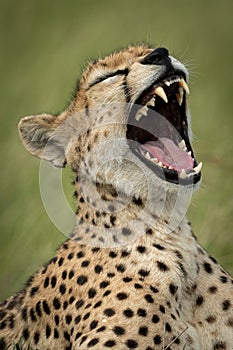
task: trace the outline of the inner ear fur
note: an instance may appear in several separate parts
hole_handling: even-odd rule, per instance
[[[25,147],[31,154],[41,158],[49,161],[58,167],[64,167],[66,162],[65,155],[65,147],[67,143],[66,136],[64,133],[58,131],[65,119],[64,116],[56,116],[48,114],[42,114],[40,115],[30,116],[22,118],[19,124],[18,128],[20,136]]]

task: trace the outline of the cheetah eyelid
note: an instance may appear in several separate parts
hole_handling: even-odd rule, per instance
[[[129,71],[127,67],[126,69],[118,70],[99,77],[95,79],[92,83],[89,84],[89,88],[90,88],[99,83],[109,78],[113,77],[117,75],[127,75]]]

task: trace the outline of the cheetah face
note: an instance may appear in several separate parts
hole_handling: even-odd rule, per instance
[[[189,113],[187,103],[187,96],[189,89],[187,84],[188,73],[184,65],[170,55],[166,48],[151,49],[145,46],[135,46],[98,60],[88,66],[81,79],[75,96],[69,107],[58,116],[45,114],[23,118],[19,125],[20,135],[26,147],[32,154],[50,161],[57,166],[64,166],[67,162],[77,173],[82,162],[86,169],[84,174],[90,174],[92,183],[96,181],[98,171],[100,175],[98,181],[110,185],[118,192],[138,198],[146,198],[147,193],[154,193],[162,188],[171,192],[183,189],[193,188],[200,181],[202,163],[198,164],[191,146],[190,139]],[[114,141],[99,152],[93,152],[96,144],[110,140]],[[127,181],[132,183],[134,189],[130,192]],[[117,143],[113,140],[121,140]]]

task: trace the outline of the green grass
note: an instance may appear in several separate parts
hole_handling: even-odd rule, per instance
[[[190,81],[191,95],[189,99],[193,116],[194,146],[198,159],[203,161],[203,185],[195,196],[189,211],[189,216],[194,230],[202,244],[216,257],[227,270],[233,272],[232,245],[232,227],[233,189],[231,176],[233,168],[232,155],[233,151],[232,134],[233,121],[232,108],[233,77],[231,71],[233,56],[232,36],[233,30],[232,19],[233,1],[199,1],[170,0],[166,1],[148,0],[89,1],[79,0],[57,1],[1,0],[0,5],[0,37],[1,49],[0,72],[0,116],[1,120],[0,139],[1,170],[0,174],[1,192],[0,215],[0,301],[22,287],[25,281],[41,264],[46,262],[53,255],[56,248],[65,238],[53,225],[48,218],[41,202],[38,179],[39,161],[28,154],[22,146],[17,133],[17,123],[22,116],[43,112],[56,112],[62,110],[68,104],[75,82],[88,59],[101,56],[111,51],[135,42],[148,41],[155,44],[168,47],[171,53],[184,61],[190,69],[191,73]],[[68,173],[67,178],[70,182],[72,176]],[[66,190],[71,193],[70,187]]]

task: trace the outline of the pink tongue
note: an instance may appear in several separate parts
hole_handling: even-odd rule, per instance
[[[143,149],[149,152],[152,158],[157,158],[159,162],[168,167],[172,167],[175,171],[180,171],[183,169],[187,171],[193,168],[194,164],[192,157],[185,151],[176,146],[174,142],[170,139],[163,137],[156,141],[151,141],[144,144],[142,146]]]

